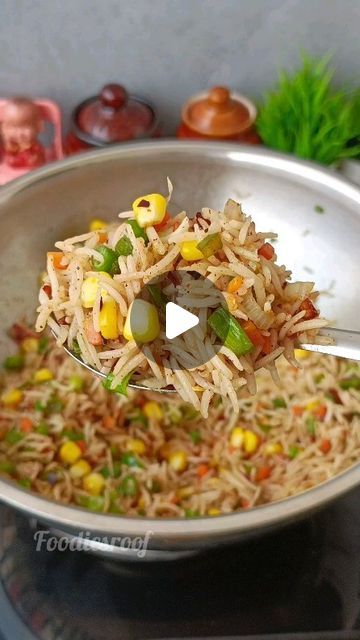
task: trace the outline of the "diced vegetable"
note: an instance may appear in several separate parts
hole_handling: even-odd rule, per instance
[[[230,438],[230,445],[235,448],[241,448],[243,444],[245,431],[242,427],[236,427],[231,431]]]
[[[63,264],[64,253],[62,252],[48,252],[47,254],[48,258],[52,259],[52,261],[54,268],[59,270],[63,270],[67,269],[68,264]]]
[[[125,464],[126,466],[133,467],[138,467],[143,468],[142,464],[134,453],[130,452],[125,452],[122,456],[121,460],[122,464]]]
[[[81,457],[82,453],[81,449],[76,443],[69,440],[62,445],[59,452],[60,458],[65,464],[73,464],[78,461]]]
[[[148,237],[145,230],[141,228],[137,221],[135,220],[128,220],[127,222],[131,227],[136,238],[142,238],[144,241],[146,246],[148,243]]]
[[[30,479],[28,478],[22,478],[18,479],[18,484],[24,488],[29,489],[31,489],[31,484],[32,484]]]
[[[0,461],[0,473],[6,473],[10,475],[14,473],[15,469],[15,468],[14,464],[9,461]]]
[[[169,456],[169,460],[168,460],[170,465],[175,471],[180,472],[185,470],[188,464],[187,455],[185,451],[178,450],[180,451],[171,452]]]
[[[171,219],[171,216],[167,211],[161,223],[154,225],[154,229],[155,228],[157,232],[161,232],[167,225],[168,223]]]
[[[225,345],[238,356],[244,355],[252,350],[254,346],[244,330],[237,321],[228,311],[221,307],[212,313],[208,320],[209,326]]]
[[[1,399],[1,401],[4,406],[13,407],[17,406],[22,400],[23,398],[23,392],[19,389],[10,389],[2,394]]]
[[[149,401],[145,403],[143,407],[143,411],[145,415],[148,419],[154,419],[159,421],[164,417],[164,413],[159,403],[158,403],[154,401]]]
[[[257,449],[260,443],[260,439],[258,435],[252,431],[250,430],[245,430],[244,435],[244,440],[243,447],[246,453],[250,454],[254,453]]]
[[[24,433],[28,433],[32,431],[33,427],[33,423],[31,419],[27,417],[22,417],[19,422],[21,431]]]
[[[197,244],[197,248],[204,257],[208,258],[213,255],[223,247],[221,237],[219,233],[215,233],[213,234],[208,234]]]
[[[289,458],[293,459],[296,458],[300,451],[300,449],[296,446],[290,446],[289,449],[288,454]]]
[[[82,306],[86,308],[92,308],[94,305],[97,293],[100,285],[98,276],[90,276],[85,278],[82,284],[81,293],[81,298]],[[111,280],[110,274],[104,271],[103,271],[98,274],[110,280]],[[104,297],[108,295],[106,289],[101,289],[101,296]]]
[[[322,453],[327,454],[331,449],[331,444],[330,440],[323,438],[325,439],[322,439],[319,447]]]
[[[73,374],[75,375],[70,376],[69,381],[70,386],[73,391],[80,392],[82,391],[84,387],[85,381],[81,376],[77,375]]]
[[[92,262],[94,270],[99,272],[103,271],[109,274],[113,274],[118,272],[118,265],[117,261],[118,257],[117,252],[103,245],[97,245],[95,249],[97,252],[101,254],[102,258],[100,261],[93,259]]]
[[[47,412],[52,413],[59,413],[63,410],[64,406],[64,404],[58,396],[52,396],[47,403],[46,408]]]
[[[114,340],[119,337],[118,319],[117,302],[112,298],[107,295],[103,301],[99,316],[99,321],[101,334],[104,339],[110,340]]]
[[[163,220],[166,214],[167,201],[165,197],[160,194],[155,193],[141,196],[134,201],[132,206],[136,220],[141,228],[146,228],[146,227],[160,224]]]
[[[311,354],[307,351],[303,349],[295,349],[294,352],[294,354],[297,360],[307,359],[310,355]]]
[[[306,298],[301,304],[299,308],[301,311],[305,310],[305,314],[303,318],[303,320],[308,320],[316,318],[319,314],[319,313],[312,302],[309,298]]]
[[[257,472],[256,479],[259,483],[260,482],[269,478],[271,474],[271,467],[265,466],[261,467],[260,467]]]
[[[267,243],[265,243],[258,249],[258,254],[267,260],[271,260],[274,256],[275,252],[274,249],[271,244]]]
[[[210,470],[208,465],[203,463],[198,466],[196,472],[198,477],[201,478],[208,474],[209,470]]]
[[[3,365],[6,370],[11,371],[20,371],[23,367],[25,362],[24,357],[22,354],[14,354],[16,355],[9,356],[5,359]]]
[[[80,506],[82,506],[90,510],[97,512],[102,512],[104,508],[105,499],[101,496],[80,496],[78,499]]]
[[[277,455],[279,455],[283,453],[283,447],[281,443],[277,442],[273,443],[269,443],[265,445],[264,450],[264,454],[268,456]]]
[[[93,496],[99,496],[103,491],[105,484],[104,476],[100,473],[94,472],[87,475],[83,478],[83,487],[85,491],[89,493]]]
[[[166,304],[168,303],[168,299],[164,294],[161,289],[159,285],[147,285],[147,290],[148,290],[155,305],[165,313],[166,309]]]
[[[91,472],[91,467],[89,463],[85,460],[84,459],[80,459],[70,467],[69,473],[73,479],[79,479],[83,477]]]
[[[228,284],[227,287],[227,292],[230,293],[234,293],[236,292],[243,286],[244,282],[244,278],[241,276],[237,276],[233,278],[232,278]]]
[[[218,508],[212,507],[208,509],[207,514],[209,516],[216,516],[221,515],[221,511]]]
[[[136,479],[133,475],[127,475],[122,481],[119,487],[119,493],[124,496],[127,497],[134,497],[137,495],[138,491],[138,483]]]
[[[204,255],[202,253],[198,248],[198,244],[196,240],[192,241],[186,241],[182,243],[180,252],[183,259],[187,261],[195,261],[203,259]]]
[[[263,349],[265,342],[265,338],[256,326],[251,320],[249,320],[244,322],[242,326],[246,334],[254,346],[259,347]]]
[[[141,343],[151,342],[157,338],[160,332],[160,326],[158,313],[156,307],[152,304],[146,301],[139,299],[135,299],[131,304],[128,310],[123,332],[124,338],[130,341],[134,340]]]
[[[347,390],[351,389],[360,390],[360,377],[356,376],[352,376],[339,381],[339,385],[343,390]]]
[[[130,438],[127,442],[126,444],[126,448],[131,452],[139,455],[143,455],[146,451],[146,447],[145,443],[142,439],[138,438]]]
[[[306,420],[305,422],[308,433],[312,436],[315,436],[317,424],[316,420],[313,416],[309,416]]]
[[[84,434],[82,433],[76,432],[78,431],[67,429],[62,430],[62,435],[68,439],[75,442],[75,441],[79,441],[84,440]]]
[[[38,343],[38,353],[41,354],[45,354],[47,351],[49,345],[49,341],[48,337],[44,336],[43,336],[39,338]]]
[[[72,350],[73,354],[77,356],[77,357],[81,356],[81,350],[77,339],[75,338],[72,343]]]
[[[95,218],[90,221],[89,227],[89,231],[93,231],[92,232],[105,229],[108,225],[107,224],[103,219]]]
[[[113,415],[105,415],[102,420],[103,426],[107,429],[112,430],[114,429],[116,425],[116,421]]]
[[[274,408],[287,408],[287,405],[283,397],[277,397],[273,399],[272,403]]]
[[[116,253],[120,256],[128,256],[133,254],[133,246],[131,240],[125,235],[120,238],[115,247],[115,249]]]
[[[34,373],[33,379],[35,383],[42,383],[51,381],[54,377],[52,372],[47,368],[41,368]]]
[[[114,462],[113,465],[113,471],[111,472],[109,467],[107,466],[103,467],[100,472],[103,476],[105,478],[113,477],[114,478],[118,478],[121,474],[121,463],[119,462]]]
[[[200,516],[200,512],[198,510],[186,509],[185,508],[184,514],[185,512],[185,517],[190,519],[199,517]]]
[[[121,395],[127,396],[127,389],[133,372],[128,373],[123,379],[120,384],[119,384],[114,388],[111,387],[112,383],[114,379],[114,374],[111,373],[107,375],[106,379],[102,383],[105,389]]]
[[[45,422],[41,422],[35,429],[36,432],[41,435],[45,435],[45,436],[49,434],[49,427]]]
[[[11,445],[16,444],[21,441],[24,437],[24,436],[21,432],[16,429],[12,429],[6,434],[5,439],[5,441],[9,444]]]
[[[198,445],[201,441],[202,440],[201,435],[199,431],[194,430],[189,433],[189,434],[192,441],[194,445]]]
[[[28,337],[21,341],[21,348],[23,352],[28,353],[37,353],[39,348],[39,339],[32,337]]]

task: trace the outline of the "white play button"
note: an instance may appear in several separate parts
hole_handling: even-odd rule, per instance
[[[199,318],[192,313],[184,309],[175,303],[170,302],[166,304],[166,335],[167,339],[173,339],[198,325],[199,323]]]

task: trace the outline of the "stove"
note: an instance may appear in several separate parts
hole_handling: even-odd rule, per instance
[[[171,562],[118,562],[101,559],[83,552],[36,550],[33,527],[27,518],[4,506],[0,507],[0,640],[117,640],[178,637],[197,638],[227,636],[255,640],[336,640],[360,640],[360,487],[309,518],[278,531],[249,541],[209,550],[193,557]]]

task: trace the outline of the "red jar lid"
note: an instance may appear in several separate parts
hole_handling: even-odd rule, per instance
[[[182,112],[182,119],[185,125],[197,133],[211,137],[231,137],[239,134],[250,128],[256,119],[256,109],[253,103],[245,97],[236,93],[232,93],[225,87],[214,87],[209,91],[195,96],[185,103]]]
[[[137,97],[129,95],[123,86],[115,84],[107,84],[102,89],[99,95],[89,98],[77,106],[73,116],[75,133],[82,140],[92,145],[101,146],[114,143],[128,141],[151,136],[158,125],[156,115],[152,105]]]

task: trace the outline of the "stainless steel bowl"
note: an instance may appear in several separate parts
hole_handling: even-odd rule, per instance
[[[126,145],[80,155],[38,170],[2,188],[0,192],[0,252],[2,268],[0,284],[0,358],[11,348],[4,333],[12,322],[22,317],[31,317],[36,304],[38,272],[44,267],[44,255],[57,239],[71,235],[85,228],[92,217],[112,217],[131,202],[140,193],[166,189],[166,175],[170,176],[174,184],[173,207],[195,211],[205,205],[221,207],[229,196],[241,201],[245,210],[253,215],[261,228],[277,230],[280,236],[277,252],[281,261],[293,268],[297,278],[314,279],[321,290],[331,288],[332,296],[324,296],[321,302],[322,310],[342,328],[360,330],[360,281],[358,277],[360,225],[360,190],[331,171],[259,148],[213,143],[165,141]],[[300,495],[272,504],[244,512],[213,518],[152,520],[96,514],[77,508],[54,503],[22,489],[4,480],[0,480],[0,500],[54,527],[76,535],[81,531],[100,536],[138,536],[152,530],[151,548],[162,553],[161,557],[173,557],[174,551],[195,551],[214,544],[256,534],[302,516],[360,483],[360,465],[356,465],[335,478]],[[324,209],[323,213],[315,212],[319,205]]]

